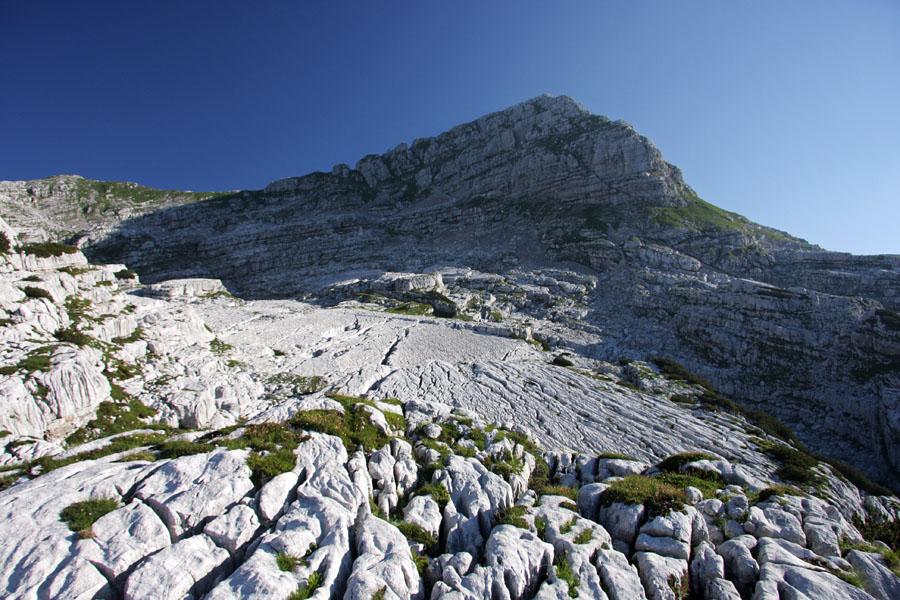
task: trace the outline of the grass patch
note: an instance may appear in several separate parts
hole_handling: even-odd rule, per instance
[[[420,526],[416,524],[404,521],[403,521],[393,523],[407,539],[422,544],[427,548],[432,546],[437,543],[437,540],[428,532]]]
[[[114,275],[119,280],[129,280],[137,278],[137,274],[132,270],[127,268],[116,272]]]
[[[285,600],[308,600],[313,594],[322,584],[322,576],[317,572],[313,572],[309,576],[306,584],[301,586]]]
[[[411,315],[418,316],[431,315],[433,312],[433,308],[431,305],[417,302],[408,302],[387,310],[385,312],[394,314]]]
[[[789,485],[776,485],[764,489],[755,494],[750,497],[750,501],[751,505],[768,501],[773,497],[781,495],[790,495],[799,496],[803,493],[798,489]]]
[[[302,395],[307,395],[318,392],[324,389],[328,384],[327,380],[323,377],[315,375],[313,376],[302,376],[289,373],[279,373],[267,378],[266,383],[272,385],[278,385],[280,384],[293,386],[293,392]]]
[[[222,356],[233,349],[232,346],[222,341],[217,338],[215,338],[209,342],[209,346],[212,353],[218,356]]]
[[[66,438],[66,444],[70,446],[78,445],[96,439],[102,438],[132,430],[145,428],[149,425],[143,420],[156,417],[156,410],[145,405],[136,399],[129,399],[126,403],[120,403],[107,401],[101,402],[97,409],[96,416],[83,427],[74,432]]]
[[[745,231],[747,222],[745,218],[740,215],[719,208],[702,200],[693,193],[685,192],[685,196],[688,201],[687,206],[665,207],[654,207],[650,209],[653,220],[658,224],[665,227],[675,227],[700,231],[715,231],[730,230]]]
[[[144,332],[141,327],[136,327],[132,333],[127,336],[115,337],[111,340],[113,344],[123,345],[135,342],[140,340],[143,336]]]
[[[590,542],[593,538],[593,530],[589,527],[579,533],[574,539],[574,543],[579,544],[586,544]]]
[[[630,475],[623,479],[615,482],[606,490],[599,495],[600,506],[608,506],[616,502],[628,504],[643,504],[651,515],[666,515],[675,510],[679,510],[687,501],[684,492],[662,481],[639,475]]]
[[[60,257],[64,254],[73,254],[79,252],[77,247],[56,242],[44,241],[46,242],[37,242],[29,243],[19,246],[18,250],[23,253],[43,258],[48,258],[52,256]]]
[[[424,575],[430,563],[429,557],[411,552],[411,556],[414,563],[420,575]]]
[[[524,506],[512,506],[500,511],[497,515],[495,521],[495,525],[510,525],[524,529],[528,529],[529,527],[527,521],[523,518],[528,508]]]
[[[670,456],[661,461],[657,466],[660,470],[666,472],[679,473],[684,465],[701,460],[718,460],[713,456],[700,452],[682,452]]]
[[[73,325],[68,326],[70,327],[57,329],[53,334],[56,339],[63,343],[69,343],[81,347],[89,345],[94,341],[92,337],[78,329]]]
[[[678,489],[683,490],[689,486],[699,489],[705,499],[715,498],[715,493],[717,489],[723,489],[727,486],[725,482],[718,473],[706,472],[698,472],[695,474],[670,473],[665,473],[655,478],[660,481]]]
[[[709,381],[691,372],[678,362],[668,358],[660,357],[654,357],[649,360],[659,368],[663,376],[668,379],[674,381],[682,381],[700,386],[708,390],[713,391],[713,386]]]
[[[612,459],[633,461],[637,461],[639,459],[621,453],[613,452],[604,452],[598,455],[598,459]]]
[[[577,588],[581,582],[574,572],[567,554],[563,553],[558,553],[554,559],[553,564],[557,578],[567,583],[568,587],[568,594],[570,598],[578,598],[578,593]]]
[[[760,440],[756,440],[757,444],[763,452],[777,460],[781,465],[775,472],[780,478],[803,485],[819,485],[823,483],[823,478],[812,470],[818,465],[818,461],[811,455],[786,445]]]
[[[110,512],[119,508],[119,503],[117,499],[111,498],[99,498],[75,503],[70,505],[61,511],[59,516],[62,521],[67,522],[71,531],[79,532],[90,529],[93,524],[101,517]]]
[[[560,534],[565,535],[569,533],[577,523],[578,519],[578,515],[573,515],[570,520],[563,524],[560,529]]]
[[[438,504],[442,512],[450,500],[449,492],[443,484],[438,482],[434,482],[422,486],[415,491],[414,495],[430,495]]]
[[[167,441],[155,447],[159,454],[160,458],[171,459],[198,454],[207,453],[213,451],[216,447],[203,443],[195,442],[191,442],[183,440],[175,440],[171,441]]]
[[[252,471],[251,478],[254,484],[258,487],[262,486],[265,482],[280,474],[290,471],[296,466],[296,456],[292,450],[287,448],[282,448],[264,455],[252,453],[247,457],[247,465]]]
[[[364,409],[365,400],[337,395],[330,396],[344,405],[344,412],[322,409],[298,412],[289,422],[296,428],[315,431],[340,437],[344,443],[348,453],[354,452],[358,446],[362,446],[367,453],[382,447],[389,442],[390,438],[380,431],[369,419],[369,413]]]
[[[294,571],[296,567],[304,562],[303,558],[294,556],[284,553],[278,553],[276,557],[276,562],[278,567],[281,571],[288,572]]]
[[[563,486],[548,485],[536,490],[539,498],[544,495],[562,496],[568,498],[574,502],[577,502],[578,491],[576,489]]]

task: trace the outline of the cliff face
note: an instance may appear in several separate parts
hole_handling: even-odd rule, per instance
[[[206,196],[166,193],[151,206],[129,198],[123,207],[118,190],[91,191],[92,208],[68,226],[59,207],[82,194],[77,185],[28,193],[29,182],[5,183],[6,208],[31,203],[47,229],[83,237],[91,260],[127,263],[149,282],[178,277],[220,277],[231,292],[250,299],[305,295],[330,304],[354,294],[378,292],[378,277],[386,271],[428,273],[443,269],[452,305],[442,305],[454,315],[478,299],[472,318],[490,320],[494,311],[512,329],[531,322],[536,332],[584,356],[608,360],[668,355],[710,379],[720,391],[772,413],[796,429],[800,438],[814,449],[846,459],[887,484],[900,487],[900,316],[900,257],[861,257],[829,252],[701,201],[650,141],[626,124],[590,114],[570,98],[541,97],[429,138],[361,159],[353,169],[339,164],[332,171],[272,182],[265,190]]]

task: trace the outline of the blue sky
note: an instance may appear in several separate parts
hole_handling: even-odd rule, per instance
[[[0,179],[27,179],[72,172],[96,179],[136,181],[152,187],[203,190],[259,188],[274,179],[321,170],[428,135],[543,93],[569,94],[593,112],[629,122],[652,140],[705,200],[831,249],[861,253],[900,253],[900,3],[894,0],[757,2],[631,1],[456,1],[328,2],[40,1],[0,0]]]

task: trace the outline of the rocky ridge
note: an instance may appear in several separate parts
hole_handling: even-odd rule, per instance
[[[895,554],[869,536],[879,524],[900,523],[900,500],[859,491],[822,462],[798,474],[790,445],[737,414],[720,412],[702,401],[706,388],[671,376],[652,362],[610,363],[561,350],[558,344],[592,340],[589,329],[578,331],[548,320],[511,328],[490,313],[508,310],[489,295],[453,316],[463,293],[439,275],[385,274],[373,285],[330,308],[289,300],[240,301],[215,280],[172,280],[146,286],[123,264],[91,264],[75,248],[34,246],[0,255],[3,411],[0,415],[0,529],[7,541],[0,553],[4,597],[13,598],[573,598],[779,598],[784,597],[895,598],[900,585]],[[593,280],[572,274],[556,283],[575,294]],[[495,277],[468,271],[467,280],[490,284]],[[17,232],[0,221],[5,236],[16,240]]]

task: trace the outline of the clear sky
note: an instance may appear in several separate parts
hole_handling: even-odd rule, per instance
[[[655,143],[705,200],[831,249],[864,253],[900,253],[900,4],[897,0],[661,1],[540,0],[278,1],[0,0],[0,179],[29,179],[72,172],[94,179],[135,181],[154,187],[199,190],[258,189],[272,180],[349,163],[544,93],[571,95],[594,113],[628,121]]]

